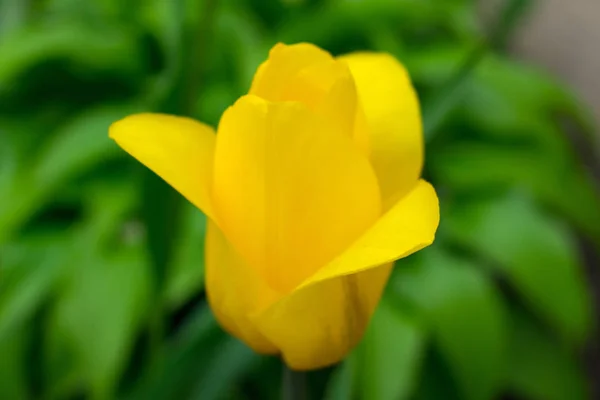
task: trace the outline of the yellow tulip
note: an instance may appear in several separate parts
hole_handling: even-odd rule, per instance
[[[423,135],[418,100],[405,69],[389,54],[357,53],[335,58],[312,44],[277,45],[270,51],[269,58],[258,68],[249,92],[227,109],[220,120],[217,136],[211,127],[188,118],[158,114],[137,114],[112,124],[109,135],[125,150],[154,171],[208,216],[206,247],[206,289],[211,307],[222,327],[261,354],[280,354],[291,368],[301,370],[317,368],[338,362],[358,343],[378,303],[394,262],[432,243],[439,220],[438,202],[434,188],[420,178],[423,161]]]

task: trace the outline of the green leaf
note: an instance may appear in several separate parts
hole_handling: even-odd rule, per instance
[[[32,215],[36,211],[58,190],[68,181],[101,163],[105,162],[121,154],[113,141],[108,138],[108,128],[111,123],[137,110],[137,106],[127,105],[119,106],[103,106],[83,113],[67,123],[59,129],[35,157],[35,159],[27,159],[28,165],[21,165],[13,185],[12,198],[20,200],[8,202],[4,208],[0,210],[0,243]]]
[[[486,136],[502,138],[510,137],[533,138],[539,141],[544,141],[560,139],[563,146],[569,146],[562,132],[548,131],[547,125],[557,125],[557,113],[571,107],[571,100],[566,90],[560,87],[556,82],[541,71],[490,54],[478,65],[471,79],[463,104],[463,108],[466,119],[479,129],[479,133]]]
[[[181,306],[193,295],[201,291],[204,285],[204,242],[206,226],[206,217],[193,205],[186,203],[184,208],[183,225],[181,235],[181,240],[175,243],[174,258],[172,265],[168,272],[168,282],[165,289],[167,301],[169,308],[175,309]]]
[[[479,44],[472,47],[444,83],[432,97],[427,102],[423,104],[423,128],[425,137],[427,141],[431,141],[439,131],[441,127],[445,124],[461,103],[466,95],[469,84],[471,82],[473,73],[485,57],[488,50],[484,44]]]
[[[451,188],[460,193],[464,192],[472,194],[483,190],[511,187],[527,184],[534,189],[546,185],[545,181],[550,180],[550,172],[546,172],[547,163],[541,155],[530,148],[475,142],[458,142],[437,150],[429,166],[436,181]]]
[[[242,90],[236,90],[229,78],[221,80],[216,80],[206,83],[204,88],[198,99],[197,107],[199,110],[199,119],[214,126],[218,126],[218,123],[224,111],[235,102]]]
[[[234,384],[251,369],[255,367],[259,359],[258,355],[245,345],[233,338],[228,337],[218,345],[211,359],[208,360],[207,367],[202,375],[199,375],[197,381],[192,389],[190,399],[207,400],[216,400],[224,398],[231,390]]]
[[[359,362],[355,374],[355,378],[360,398],[378,400],[398,400],[410,398],[416,386],[419,369],[424,350],[424,333],[420,327],[399,309],[394,307],[384,298],[379,305],[362,342],[356,351]]]
[[[440,149],[432,153],[430,167],[436,181],[451,187],[453,191],[463,194],[471,194],[481,192],[503,190],[516,187],[523,187],[533,193],[537,199],[571,220],[580,229],[600,244],[600,208],[596,206],[600,200],[600,195],[593,182],[592,178],[570,161],[546,152],[541,147],[533,145],[512,146],[475,142],[459,142]]]
[[[44,394],[49,400],[68,398],[81,391],[82,382],[85,382],[85,372],[80,363],[77,355],[72,349],[73,346],[70,338],[65,335],[63,331],[57,328],[50,314],[50,319],[45,326],[46,330],[44,337],[43,350],[42,367]]]
[[[184,22],[185,15],[194,17],[196,14],[185,8],[184,1],[173,1],[167,2],[156,0],[143,2],[136,16],[139,21],[158,41],[164,56],[165,67],[150,83],[147,96],[149,103],[157,107],[163,107],[170,100],[169,96],[175,96],[177,80],[179,79],[183,69],[182,62],[183,58]]]
[[[215,320],[208,307],[202,305],[194,310],[177,333],[166,345],[165,357],[162,359],[154,358],[143,370],[140,377],[124,398],[131,400],[144,400],[178,398],[185,398],[185,394],[193,383],[199,369],[206,365],[206,358],[208,351],[208,345],[222,337]]]
[[[113,26],[102,30],[79,23],[67,23],[62,22],[49,26],[27,26],[4,37],[0,37],[0,57],[3,61],[0,65],[0,94],[10,88],[19,74],[46,60],[53,59],[67,59],[84,70],[112,70],[135,71],[139,70],[139,63],[142,58],[135,43],[135,37],[128,32]]]
[[[259,21],[250,14],[248,10],[237,5],[236,7],[225,7],[216,15],[215,30],[216,39],[219,40],[218,46],[228,49],[229,55],[234,59],[236,70],[238,89],[245,91],[249,88],[253,77],[256,70],[260,64],[268,55],[269,47],[273,44],[263,36],[267,33],[262,30]],[[214,68],[220,68],[220,65],[215,65]]]
[[[479,71],[486,70],[485,66],[490,65],[490,60],[496,60],[490,54],[492,49],[497,46],[502,46],[514,30],[517,21],[526,9],[530,0],[509,0],[501,3],[502,9],[499,16],[492,21],[492,27],[486,38],[479,43],[471,46],[471,50],[461,60],[460,64],[455,67],[453,72],[442,86],[438,87],[437,93],[423,106],[424,124],[424,132],[427,140],[431,140],[434,136],[447,121],[451,115],[455,112],[468,96],[469,88],[477,89],[482,84],[476,80]],[[495,109],[485,102],[481,102],[476,105],[490,115],[490,109]]]
[[[590,398],[588,385],[580,363],[545,332],[534,324],[532,320],[517,314],[513,322],[513,329],[509,354],[509,363],[510,367],[507,371],[507,384],[509,392],[516,394],[520,398],[526,398],[534,400],[584,400]]]
[[[429,327],[436,345],[449,366],[463,398],[475,400],[493,398],[499,393],[505,360],[504,355],[507,343],[507,331],[503,301],[491,282],[473,265],[466,261],[452,256],[434,247],[423,250],[417,259],[398,263],[392,282],[392,288],[400,298],[414,305]]]
[[[414,400],[437,400],[441,399],[448,400],[463,400],[465,397],[461,395],[455,379],[453,378],[451,365],[446,361],[440,351],[434,347],[430,347],[424,359],[423,364],[420,381],[415,393]]]
[[[6,244],[0,248],[0,266],[2,264],[0,286],[0,342],[16,334],[24,325],[27,320],[32,317],[41,304],[47,300],[62,274],[65,257],[64,248],[56,247],[56,240],[44,240],[39,244],[23,242],[16,244]]]
[[[140,110],[139,106],[125,104],[116,106],[104,106],[84,112],[59,129],[39,155],[39,162],[35,163],[32,178],[36,185],[41,185],[45,182],[60,182],[68,179],[78,173],[119,154],[122,154],[112,140],[108,138],[108,128],[114,122],[128,115]]]
[[[12,137],[8,132],[1,128],[0,129],[0,191],[3,195],[0,199],[0,209],[7,207],[7,204],[12,200],[11,195],[17,174],[17,149],[13,142]]]
[[[440,86],[445,82],[451,78],[452,74],[460,68],[461,64],[468,56],[475,46],[475,43],[469,43],[462,42],[450,44],[446,43],[429,46],[424,46],[407,53],[403,61],[409,71],[412,80],[422,85],[433,86]]]
[[[27,364],[26,365],[27,357],[28,333],[26,329],[21,329],[19,332],[0,339],[0,375],[0,398],[17,400],[30,398],[26,372]]]
[[[182,233],[181,226],[183,222],[183,207],[186,201],[180,194],[152,171],[142,166],[142,198],[148,200],[142,202],[141,207],[142,222],[146,231],[146,250],[150,257],[149,262],[151,269],[151,300],[154,305],[151,311],[150,320],[150,347],[153,358],[160,358],[165,334],[167,303],[167,291],[168,277],[171,273],[171,267],[174,260],[176,245],[180,242]]]
[[[370,24],[375,26],[382,23],[389,22],[403,23],[401,27],[408,30],[415,27],[427,25],[446,29],[457,35],[472,35],[476,33],[476,24],[473,6],[465,2],[448,1],[443,3],[432,1],[397,0],[337,0],[332,2],[332,11],[350,15],[359,18],[362,24]]]
[[[202,303],[184,324],[179,333],[166,344],[164,359],[155,359],[132,390],[126,397],[128,399],[155,400],[175,398],[188,399],[192,398],[211,399],[230,398],[226,395],[240,378],[256,367],[259,356],[243,345],[220,330],[208,307]]]
[[[157,295],[162,292],[168,272],[168,268],[173,260],[175,246],[181,237],[182,210],[185,200],[179,193],[152,171],[143,167],[142,174],[142,195],[145,200],[141,205],[142,218],[147,232],[147,246],[153,268],[154,288]],[[132,159],[131,162],[138,162]]]
[[[547,152],[552,152],[554,158],[565,159],[576,165],[578,156],[567,134],[576,128],[580,134],[578,138],[586,145],[592,146],[597,143],[597,138],[593,134],[594,128],[585,115],[586,111],[576,97],[554,79],[538,69],[527,66],[495,56],[488,56],[478,67],[473,76],[461,109],[466,122],[482,137],[505,141],[509,140],[516,141],[535,142]]]
[[[473,130],[478,137],[503,143],[509,142],[531,150],[530,158],[536,160],[535,166],[529,169],[538,177],[526,183],[534,188],[537,194],[554,207],[558,208],[600,241],[600,211],[596,205],[600,197],[593,180],[586,171],[580,157],[566,133],[574,131],[573,124],[577,124],[578,139],[582,140],[582,146],[593,148],[597,141],[595,136],[588,133],[594,130],[586,120],[583,109],[569,92],[541,71],[490,55],[479,65],[472,78],[462,109],[463,125]],[[508,161],[497,168],[512,168]],[[509,180],[522,181],[522,177],[514,176]],[[524,167],[522,174],[529,174]],[[594,218],[589,218],[590,213],[594,214]]]
[[[139,222],[128,218],[136,208],[139,200],[140,184],[133,179],[133,174],[123,174],[118,177],[103,176],[99,179],[92,180],[83,184],[79,182],[75,186],[81,196],[86,218],[85,226],[92,242],[98,244],[99,248],[106,243],[113,244],[116,238],[129,245],[138,245],[142,243],[144,238],[143,228]]]
[[[148,272],[143,262],[143,252],[132,250],[109,257],[96,256],[72,260],[80,264],[76,265],[68,283],[57,302],[52,328],[59,330],[68,340],[86,382],[91,393],[98,398],[111,397],[114,386],[131,352],[134,339],[144,316],[148,300],[149,282]]]
[[[450,210],[445,219],[447,227],[461,243],[489,260],[493,266],[506,276],[529,306],[556,329],[568,342],[575,344],[582,344],[588,335],[591,323],[590,299],[574,239],[562,225],[540,212],[529,198],[523,195],[511,194],[501,198],[463,203]]]
[[[124,8],[137,8],[137,2],[129,2],[126,6],[117,0],[97,0],[90,2],[81,2],[77,0],[47,0],[36,7],[38,14],[42,14],[42,18],[50,20],[58,18],[67,18],[81,20],[92,23],[105,22],[116,19],[117,16],[125,14]]]

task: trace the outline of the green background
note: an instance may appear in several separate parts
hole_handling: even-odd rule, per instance
[[[439,191],[442,218],[435,245],[399,262],[362,344],[341,365],[308,374],[310,399],[491,399],[574,400],[591,398],[592,371],[582,360],[594,357],[595,320],[588,266],[597,265],[600,246],[600,196],[587,164],[598,136],[586,111],[568,89],[541,71],[511,58],[505,50],[513,31],[535,7],[526,0],[505,1],[489,24],[480,24],[474,0],[331,0],[327,1],[223,0],[0,0],[0,399],[276,399],[280,396],[281,365],[277,359],[259,356],[220,330],[206,304],[203,282],[204,216],[107,138],[109,123],[136,111],[159,111],[192,116],[216,126],[222,111],[247,90],[255,69],[276,42],[310,41],[336,54],[367,49],[390,52],[407,65],[422,103],[427,147],[424,175]],[[588,157],[580,156],[575,141]]]

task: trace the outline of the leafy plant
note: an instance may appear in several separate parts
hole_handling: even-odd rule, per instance
[[[206,218],[158,179],[144,171],[107,139],[108,124],[139,109],[186,114],[216,125],[221,112],[248,88],[252,73],[274,42],[312,41],[336,54],[365,49],[391,52],[407,66],[421,99],[427,143],[426,175],[438,191],[443,216],[435,246],[398,263],[381,304],[362,343],[342,365],[310,375],[312,397],[334,399],[492,399],[507,395],[534,400],[589,399],[589,388],[579,357],[594,328],[591,301],[577,240],[581,237],[600,248],[600,195],[593,179],[565,134],[565,121],[579,128],[583,141],[593,148],[594,134],[585,112],[567,89],[539,70],[516,61],[503,50],[528,1],[508,1],[493,30],[480,27],[473,0],[427,1],[402,0],[258,1],[247,0],[197,1],[37,0],[0,0],[0,355],[0,398],[20,399],[119,398],[161,399],[278,398],[280,372],[274,360],[257,356],[218,328],[207,308],[203,286],[203,241]],[[200,59],[189,59],[193,46],[200,46]]]

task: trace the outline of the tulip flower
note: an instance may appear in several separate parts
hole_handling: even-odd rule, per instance
[[[432,186],[420,178],[424,156],[422,126],[418,100],[405,68],[389,54],[357,53],[336,58],[312,44],[275,45],[267,60],[258,68],[249,91],[223,113],[216,134],[211,127],[188,118],[158,114],[136,114],[112,124],[109,134],[121,147],[169,183],[208,216],[205,250],[206,290],[212,310],[222,327],[261,354],[280,354],[289,367],[298,370],[314,369],[338,362],[359,342],[379,301],[395,261],[432,244],[439,220],[438,198]]]

